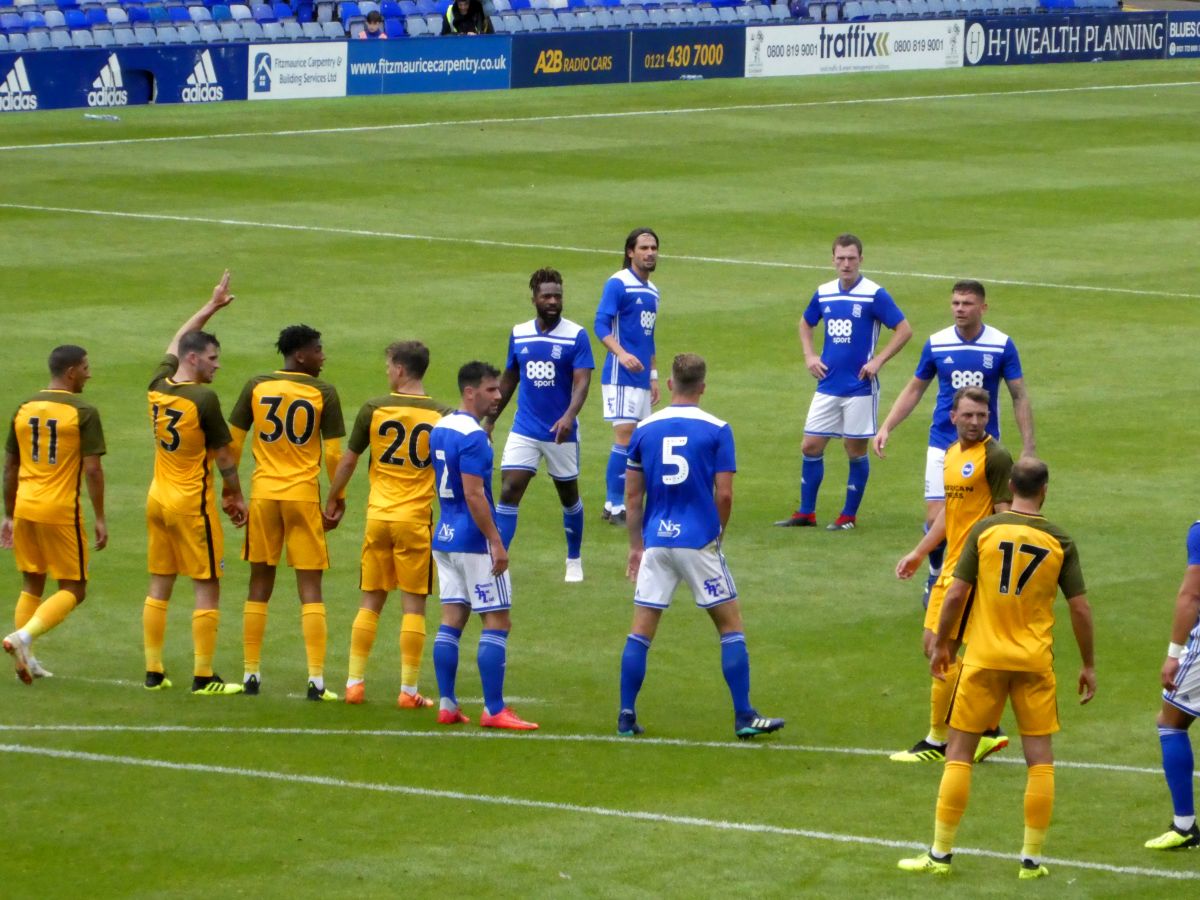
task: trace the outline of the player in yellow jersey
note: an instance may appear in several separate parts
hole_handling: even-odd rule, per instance
[[[325,688],[324,671],[327,637],[326,613],[322,593],[322,575],[329,565],[320,500],[319,477],[322,453],[331,478],[341,456],[340,438],[346,433],[337,390],[318,378],[326,361],[320,333],[305,324],[283,328],[276,345],[284,360],[281,370],[251,378],[229,415],[237,454],[252,431],[255,465],[243,558],[251,564],[249,592],[243,618],[244,684],[247,694],[258,695],[261,685],[261,650],[265,633],[268,605],[274,589],[277,567],[286,546],[288,565],[295,570],[301,609],[301,624],[307,659],[309,701],[336,700],[338,696]],[[344,498],[334,493],[335,503],[344,506]]]
[[[81,484],[85,479],[95,518],[95,549],[104,549],[108,538],[104,507],[104,477],[100,459],[106,449],[98,410],[78,397],[91,376],[87,350],[74,344],[56,347],[49,356],[50,385],[20,404],[12,420],[6,446],[4,474],[4,518],[0,528],[0,548],[13,549],[17,567],[22,575],[22,588],[14,616],[15,631],[3,639],[3,648],[13,656],[17,676],[23,683],[51,675],[30,651],[33,640],[60,624],[86,596],[88,557],[80,493]],[[58,591],[42,602],[47,574],[58,581]]]
[[[1084,705],[1093,698],[1096,688],[1093,647],[1093,623],[1076,545],[1063,530],[1048,522],[1040,513],[1047,492],[1048,470],[1043,461],[1025,456],[1012,468],[1011,485],[1014,496],[1011,511],[985,518],[970,531],[943,603],[930,668],[934,678],[944,678],[954,671],[960,619],[967,614],[967,649],[954,687],[946,761],[937,800],[934,843],[929,853],[899,862],[901,870],[949,874],[953,841],[968,800],[973,758],[983,730],[996,721],[1010,698],[1021,736],[1028,769],[1024,803],[1025,828],[1019,877],[1025,880],[1049,875],[1040,858],[1054,803],[1053,733],[1059,730],[1053,648],[1054,602],[1060,587],[1067,603],[1082,662],[1077,688]]]
[[[237,461],[216,393],[209,387],[219,366],[220,345],[215,336],[201,330],[212,316],[235,300],[229,289],[230,273],[226,270],[208,302],[179,328],[149,386],[148,403],[155,444],[154,474],[147,501],[149,587],[143,610],[143,623],[147,690],[158,690],[172,686],[165,676],[162,656],[168,603],[178,574],[192,578],[195,600],[192,624],[194,659],[192,694],[219,696],[241,693],[241,685],[225,684],[212,667],[219,621],[220,578],[223,570],[223,534],[217,514],[212,472],[214,459],[223,480],[222,507],[237,528],[245,524],[247,512],[237,473]]]
[[[896,565],[896,575],[902,579],[911,578],[927,555],[945,540],[945,575],[940,575],[931,592],[924,622],[923,647],[926,658],[930,656],[944,596],[951,580],[950,576],[972,526],[987,516],[1007,509],[1011,496],[1008,481],[1012,466],[1011,456],[986,431],[989,415],[989,395],[982,388],[966,387],[956,391],[952,401],[951,418],[959,439],[947,449],[944,464],[946,502],[919,544]],[[939,762],[944,760],[947,735],[946,717],[952,691],[947,680],[932,679],[930,698],[930,732],[909,750],[892,754],[890,759],[901,762]],[[996,727],[989,730],[979,745],[979,759],[1006,747],[1009,739]]]
[[[369,453],[370,491],[361,560],[361,605],[352,627],[349,670],[345,698],[351,705],[364,702],[366,663],[376,637],[379,617],[390,591],[400,588],[403,613],[400,636],[401,688],[397,703],[401,709],[427,708],[434,704],[417,691],[425,637],[426,599],[432,589],[432,503],[436,491],[428,436],[440,418],[452,411],[426,395],[422,380],[430,361],[428,348],[417,340],[392,343],[386,350],[389,394],[368,401],[359,411],[343,456],[334,475],[324,515],[333,522],[340,520],[345,506],[334,498],[342,495],[363,453]]]

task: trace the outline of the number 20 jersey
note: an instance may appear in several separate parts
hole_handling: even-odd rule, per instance
[[[345,433],[343,414],[336,390],[328,383],[299,372],[278,371],[253,378],[246,384],[230,415],[230,423],[241,430],[253,433],[253,451],[255,463],[250,495],[254,499],[320,501],[318,479],[322,450],[322,439],[341,438]]]
[[[1022,378],[1022,369],[1016,346],[1008,335],[986,324],[974,341],[964,341],[954,325],[932,335],[925,343],[914,376],[924,381],[938,380],[938,393],[929,436],[929,446],[945,450],[958,439],[957,432],[950,420],[950,412],[954,394],[962,387],[981,387],[989,393],[989,417],[987,432],[998,440],[1000,436],[998,395],[1001,381]]]
[[[370,488],[367,517],[376,520],[431,524],[435,485],[430,446],[430,434],[441,416],[452,411],[425,395],[392,393],[366,402],[357,415],[348,443],[348,450],[359,455],[370,450]]]

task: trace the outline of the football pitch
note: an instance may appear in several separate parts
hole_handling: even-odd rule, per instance
[[[1077,539],[1096,621],[1098,697],[1084,708],[1073,698],[1079,658],[1060,604],[1057,802],[1046,851],[1052,878],[1019,889],[1037,896],[1162,897],[1200,879],[1200,858],[1142,850],[1171,820],[1153,720],[1187,527],[1197,517],[1195,407],[1200,329],[1195,173],[1200,170],[1200,61],[737,81],[121,110],[121,122],[85,120],[77,110],[0,118],[3,392],[6,411],[44,384],[47,351],[63,341],[87,346],[94,376],[86,391],[105,421],[110,547],[93,555],[87,602],[37,648],[55,677],[28,686],[0,677],[0,784],[5,806],[1,895],[53,897],[714,896],[1014,896],[1025,776],[1017,744],[977,768],[951,880],[933,885],[894,866],[929,843],[940,766],[903,766],[886,758],[925,734],[929,683],[920,644],[919,586],[897,582],[892,566],[920,538],[924,453],[933,393],[894,434],[885,460],[875,460],[857,532],[771,528],[796,507],[802,422],[814,385],[803,366],[795,325],[816,284],[831,279],[830,240],[844,230],[865,240],[864,273],[890,289],[916,336],[882,374],[881,417],[910,376],[925,337],[948,324],[951,284],[975,276],[989,287],[989,321],[1017,341],[1051,478],[1047,515]],[[206,298],[226,266],[238,299],[210,323],[223,345],[216,386],[227,414],[246,377],[277,367],[273,344],[280,327],[302,321],[319,328],[347,417],[386,388],[382,350],[392,339],[422,338],[433,350],[427,388],[453,405],[456,367],[475,357],[501,364],[510,326],[530,317],[528,275],[547,264],[565,274],[565,316],[590,327],[603,281],[619,266],[625,233],[643,224],[660,233],[658,361],[693,350],[710,362],[705,408],[732,423],[739,446],[734,511],[725,548],[743,602],[757,708],[789,722],[773,739],[737,743],[714,628],[681,592],[655,639],[638,714],[648,733],[635,741],[615,736],[619,660],[631,613],[624,533],[598,521],[610,438],[595,382],[582,421],[585,583],[564,585],[560,506],[543,472],[527,491],[511,556],[514,604],[506,689],[516,710],[542,727],[527,736],[437,727],[432,713],[397,710],[399,605],[384,610],[362,706],[304,703],[304,654],[290,572],[281,569],[264,647],[262,696],[206,699],[189,696],[191,586],[176,586],[165,654],[174,692],[143,692],[144,500],[152,462],[144,389],[172,333]],[[367,478],[360,466],[343,525],[330,535],[328,685],[343,691]],[[241,536],[228,525],[218,672],[238,679],[247,568],[237,557]],[[817,515],[823,525],[841,509],[846,455],[831,442]],[[468,716],[479,714],[474,619],[464,637],[459,684]],[[21,582],[3,553],[0,601],[7,619]],[[430,653],[438,612],[431,601],[422,688],[436,696]],[[1009,399],[1000,401],[1007,446],[1020,449]]]

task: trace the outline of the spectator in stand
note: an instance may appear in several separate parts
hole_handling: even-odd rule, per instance
[[[356,37],[360,40],[386,40],[387,36],[384,29],[384,20],[380,12],[373,10],[366,15],[365,26],[364,30],[359,31]]]
[[[468,35],[493,34],[494,30],[489,18],[484,11],[481,0],[455,0],[448,8],[442,23],[441,35]]]

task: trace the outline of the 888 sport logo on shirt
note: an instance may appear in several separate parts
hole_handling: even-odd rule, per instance
[[[984,383],[984,377],[983,373],[979,371],[963,370],[956,370],[951,375],[951,385],[953,389],[957,390],[964,387],[982,387]]]
[[[640,322],[641,326],[644,330],[645,334],[650,335],[653,331],[656,319],[656,312],[647,310],[643,310],[640,315]]]
[[[842,344],[850,342],[853,331],[853,322],[849,319],[829,319],[826,324],[826,333],[828,338],[836,344]]]
[[[527,361],[525,367],[526,378],[536,387],[551,387],[555,385],[556,373],[556,367],[552,361]]]

